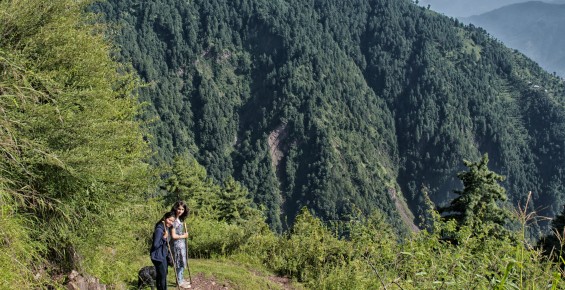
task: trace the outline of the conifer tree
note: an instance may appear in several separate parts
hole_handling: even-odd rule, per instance
[[[246,216],[250,214],[250,207],[251,201],[248,197],[249,193],[247,189],[231,177],[229,177],[224,184],[224,188],[220,191],[219,195],[219,208],[221,216],[224,219],[228,222],[236,221],[246,217]]]
[[[187,199],[197,191],[201,191],[203,186],[202,183],[207,178],[207,173],[204,167],[200,166],[194,158],[189,158],[186,156],[176,156],[174,159],[170,175],[165,181],[165,188],[169,194],[168,199],[173,202],[179,200]]]
[[[503,181],[504,177],[488,169],[488,156],[486,153],[479,162],[472,162],[465,160],[464,163],[468,167],[468,171],[458,173],[458,178],[462,181],[464,186],[463,190],[455,190],[454,193],[458,195],[448,206],[438,208],[439,212],[443,214],[443,220],[455,220],[459,228],[463,226],[466,226],[472,229],[474,233],[487,231],[487,233],[500,237],[506,235],[508,231],[502,227],[510,216],[509,211],[501,207],[499,203],[507,200],[506,191],[499,183]]]
[[[217,210],[219,186],[216,185],[209,179],[205,168],[201,165],[192,157],[184,155],[175,156],[170,175],[165,180],[164,188],[167,192],[164,198],[166,203],[171,204],[178,200],[183,200],[188,202],[190,208],[199,211],[205,210],[209,215]]]
[[[556,258],[563,256],[563,245],[565,234],[565,206],[564,204],[562,211],[552,220],[551,225],[551,232],[547,235],[542,238],[539,242],[543,249],[545,254],[548,255],[554,254]]]

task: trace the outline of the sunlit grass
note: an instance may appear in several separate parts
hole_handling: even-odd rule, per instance
[[[230,289],[247,289],[251,290],[255,289],[259,290],[264,289],[283,289],[281,285],[269,280],[269,276],[276,276],[270,273],[245,266],[233,261],[225,259],[218,260],[210,259],[189,259],[189,263],[192,279],[198,275],[204,275],[206,278],[214,280],[218,285],[225,285]],[[167,279],[174,281],[174,273],[170,273]],[[189,279],[186,269],[184,276],[185,280]],[[294,285],[295,289],[300,289],[298,286]]]

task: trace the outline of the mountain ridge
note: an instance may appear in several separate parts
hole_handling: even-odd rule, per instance
[[[165,162],[175,154],[189,151],[218,181],[231,175],[248,187],[256,203],[265,206],[269,223],[279,231],[289,226],[302,207],[307,207],[325,220],[341,220],[356,212],[382,211],[396,228],[405,228],[389,191],[397,192],[397,197],[406,199],[416,217],[423,211],[422,187],[428,188],[433,201],[439,205],[453,197],[452,190],[460,186],[455,174],[463,168],[462,159],[475,159],[488,151],[494,169],[509,178],[505,183],[513,204],[522,201],[526,192],[533,190],[535,206],[550,206],[545,213],[554,214],[563,200],[559,192],[562,181],[558,164],[563,157],[558,153],[565,140],[553,127],[561,127],[564,120],[561,105],[563,98],[562,84],[530,60],[490,38],[484,30],[435,13],[408,1],[354,1],[350,3],[335,1],[284,2],[252,1],[160,1],[134,4],[133,0],[115,0],[98,6],[110,22],[119,22],[122,29],[116,40],[121,46],[123,60],[132,62],[145,81],[155,85],[141,91],[141,98],[150,104],[147,118],[159,117],[151,126],[158,155]],[[280,161],[273,163],[268,139],[271,133],[284,126],[286,135],[279,141]],[[530,83],[542,86],[543,90],[535,88]],[[127,11],[118,7],[134,7]]]
[[[549,72],[555,73],[562,77],[565,77],[565,56],[559,48],[565,44],[561,37],[565,23],[562,16],[565,11],[565,3],[555,4],[539,1],[530,1],[526,2],[505,6],[483,14],[462,19],[462,21],[471,23],[484,28],[491,34],[510,47],[517,49],[536,61]]]
[[[424,7],[428,6],[433,10],[451,17],[468,17],[488,12],[504,6],[529,1],[527,0],[501,0],[497,1],[481,0],[475,0],[471,1],[467,0],[453,0],[449,1],[439,0],[421,0],[419,1],[415,2]]]

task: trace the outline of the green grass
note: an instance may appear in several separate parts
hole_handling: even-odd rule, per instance
[[[224,259],[220,260],[216,259],[189,259],[189,264],[191,276],[195,287],[200,288],[196,281],[196,277],[200,275],[205,277],[206,280],[215,281],[217,285],[226,285],[230,289],[260,290],[265,289],[284,289],[280,284],[270,281],[268,277],[276,275],[260,269],[252,268],[233,261]],[[176,289],[175,276],[175,272],[170,266],[167,278],[169,289]],[[151,265],[150,260],[145,258],[136,260],[136,262],[143,259],[143,263],[139,262],[140,268],[144,265]],[[186,267],[182,278],[188,281],[189,277]],[[131,289],[135,288],[137,279],[129,284]],[[296,289],[303,289],[296,282],[291,285]]]
[[[193,278],[202,273],[207,278],[211,278],[216,281],[217,284],[226,284],[231,289],[283,289],[281,285],[269,280],[269,276],[273,276],[275,275],[264,271],[245,266],[233,261],[229,260],[197,259],[189,259],[189,263],[191,274]],[[174,273],[170,273],[168,278],[174,283]],[[188,280],[188,274],[185,269],[185,279]]]

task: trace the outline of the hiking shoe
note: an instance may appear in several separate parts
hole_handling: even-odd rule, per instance
[[[186,281],[182,282],[179,286],[183,288],[190,288],[191,286],[190,282]]]

